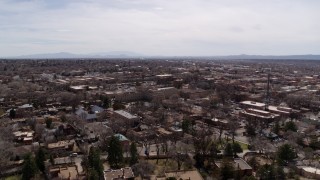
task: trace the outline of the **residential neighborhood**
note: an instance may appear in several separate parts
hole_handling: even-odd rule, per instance
[[[52,59],[0,60],[0,179],[10,180],[14,179],[91,180],[141,179],[164,180],[189,180],[234,179],[239,180],[266,179],[320,179],[320,63],[316,61],[284,60],[221,60],[206,58],[160,58],[146,59],[132,58],[110,59]]]

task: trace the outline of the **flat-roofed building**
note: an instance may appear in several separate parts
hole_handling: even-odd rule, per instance
[[[55,143],[49,143],[47,146],[48,151],[49,151],[54,154],[65,154],[65,153],[73,151],[75,143],[75,141],[73,140],[69,140],[65,141],[59,141]]]
[[[118,180],[131,179],[133,180],[135,176],[134,175],[133,171],[132,171],[131,167],[126,167],[124,168],[123,168],[115,170],[109,169],[111,170],[104,171],[104,180]]]
[[[265,106],[265,103],[263,103],[252,101],[242,101],[241,103],[240,101],[240,106],[243,108],[252,108],[257,109],[264,110]]]
[[[250,118],[248,119],[265,120],[266,122],[270,122],[278,118],[279,117],[281,117],[277,114],[274,114],[267,111],[257,109],[253,109],[249,108],[250,109],[243,110],[239,112],[239,115],[243,117]]]
[[[251,166],[245,161],[241,158],[236,158],[234,159],[230,162],[233,166],[234,167],[234,171],[236,171],[241,177],[244,176],[251,176],[253,172],[253,170]],[[215,163],[216,167],[221,168],[223,164],[222,161],[216,161]]]
[[[112,119],[119,121],[117,120],[124,121],[126,123],[131,124],[129,125],[134,125],[134,123],[139,121],[139,117],[128,112],[123,110],[118,110],[114,111]]]

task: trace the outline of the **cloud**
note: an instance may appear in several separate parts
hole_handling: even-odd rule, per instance
[[[315,0],[306,1],[302,0],[272,0],[268,1],[244,0],[240,1],[236,0],[177,0],[173,1],[159,0],[55,0],[5,0],[0,2],[0,56],[16,55],[51,52],[69,51],[75,53],[85,53],[109,51],[135,51],[142,54],[151,55],[195,55],[254,54],[318,54],[320,49],[320,38],[318,34],[320,26],[318,9],[320,2]]]

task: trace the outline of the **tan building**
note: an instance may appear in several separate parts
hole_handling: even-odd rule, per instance
[[[120,180],[131,179],[133,180],[135,176],[134,175],[133,171],[132,171],[131,167],[127,167],[119,169],[115,170],[111,170],[113,169],[106,171],[104,171],[104,180]]]

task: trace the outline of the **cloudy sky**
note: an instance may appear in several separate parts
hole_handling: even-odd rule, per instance
[[[300,54],[320,54],[320,0],[314,0],[179,0],[0,0],[0,56],[12,56],[30,54],[64,52],[83,54],[90,53],[116,51],[129,51],[147,55],[223,55],[246,54],[277,55]]]

